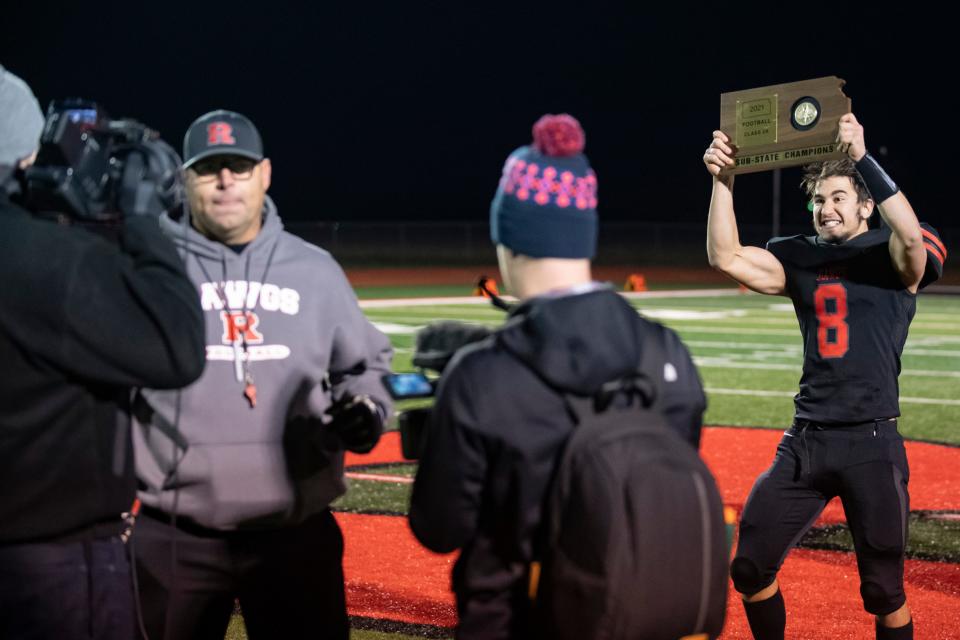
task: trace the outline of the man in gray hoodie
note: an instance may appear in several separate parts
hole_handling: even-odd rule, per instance
[[[144,391],[137,402],[136,453],[143,511],[135,533],[137,570],[145,624],[150,638],[222,638],[238,597],[250,638],[302,637],[322,630],[323,638],[348,638],[342,569],[343,537],[328,505],[344,492],[343,451],[367,452],[376,443],[391,404],[379,378],[389,371],[392,352],[389,341],[366,320],[342,271],[330,254],[284,231],[275,206],[267,195],[272,169],[254,124],[239,113],[216,110],[197,119],[189,129],[184,140],[185,182],[191,216],[178,221],[165,217],[160,223],[179,249],[199,294],[206,321],[207,369],[196,383],[178,392]]]

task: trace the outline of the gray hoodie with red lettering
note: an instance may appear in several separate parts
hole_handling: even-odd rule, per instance
[[[189,225],[163,217],[160,225],[183,255],[188,275],[198,290],[206,324],[206,368],[198,381],[179,391],[144,390],[137,407],[134,432],[137,474],[143,488],[139,495],[143,504],[191,521],[205,527],[225,530],[274,527],[299,521],[322,510],[344,492],[343,453],[328,434],[288,427],[288,417],[298,415],[321,416],[334,400],[346,395],[369,394],[387,416],[392,406],[380,379],[389,369],[393,351],[387,338],[364,317],[343,271],[329,253],[283,230],[275,205],[267,197],[262,230],[240,253],[204,236]],[[255,388],[255,405],[249,396]]]

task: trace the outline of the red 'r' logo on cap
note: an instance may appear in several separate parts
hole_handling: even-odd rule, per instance
[[[207,126],[208,141],[208,145],[228,144],[233,145],[237,143],[232,133],[232,126],[225,122],[213,122]]]

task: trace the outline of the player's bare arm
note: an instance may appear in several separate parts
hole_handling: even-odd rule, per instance
[[[903,283],[911,292],[915,292],[924,273],[926,256],[921,229],[917,218],[908,200],[874,159],[867,153],[863,127],[851,112],[841,117],[839,124],[838,140],[841,146],[855,163],[874,199],[874,203],[883,219],[892,231],[889,246],[892,261]]]
[[[713,140],[704,153],[703,160],[709,173],[713,176],[713,188],[708,218],[707,252],[710,265],[740,283],[757,292],[774,295],[784,294],[786,281],[783,266],[773,254],[761,248],[741,245],[733,205],[733,176],[720,174],[723,168],[735,165],[735,152],[727,136],[719,130],[713,132]]]

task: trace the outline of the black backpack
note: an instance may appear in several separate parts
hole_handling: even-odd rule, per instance
[[[723,628],[726,605],[728,552],[722,502],[715,481],[696,451],[670,428],[658,406],[665,360],[652,335],[640,371],[654,372],[605,385],[604,391],[591,398],[564,396],[577,426],[567,442],[548,494],[541,541],[540,565],[531,565],[531,593],[534,597],[534,626],[539,637],[554,640],[574,639],[647,640],[717,637]]]

